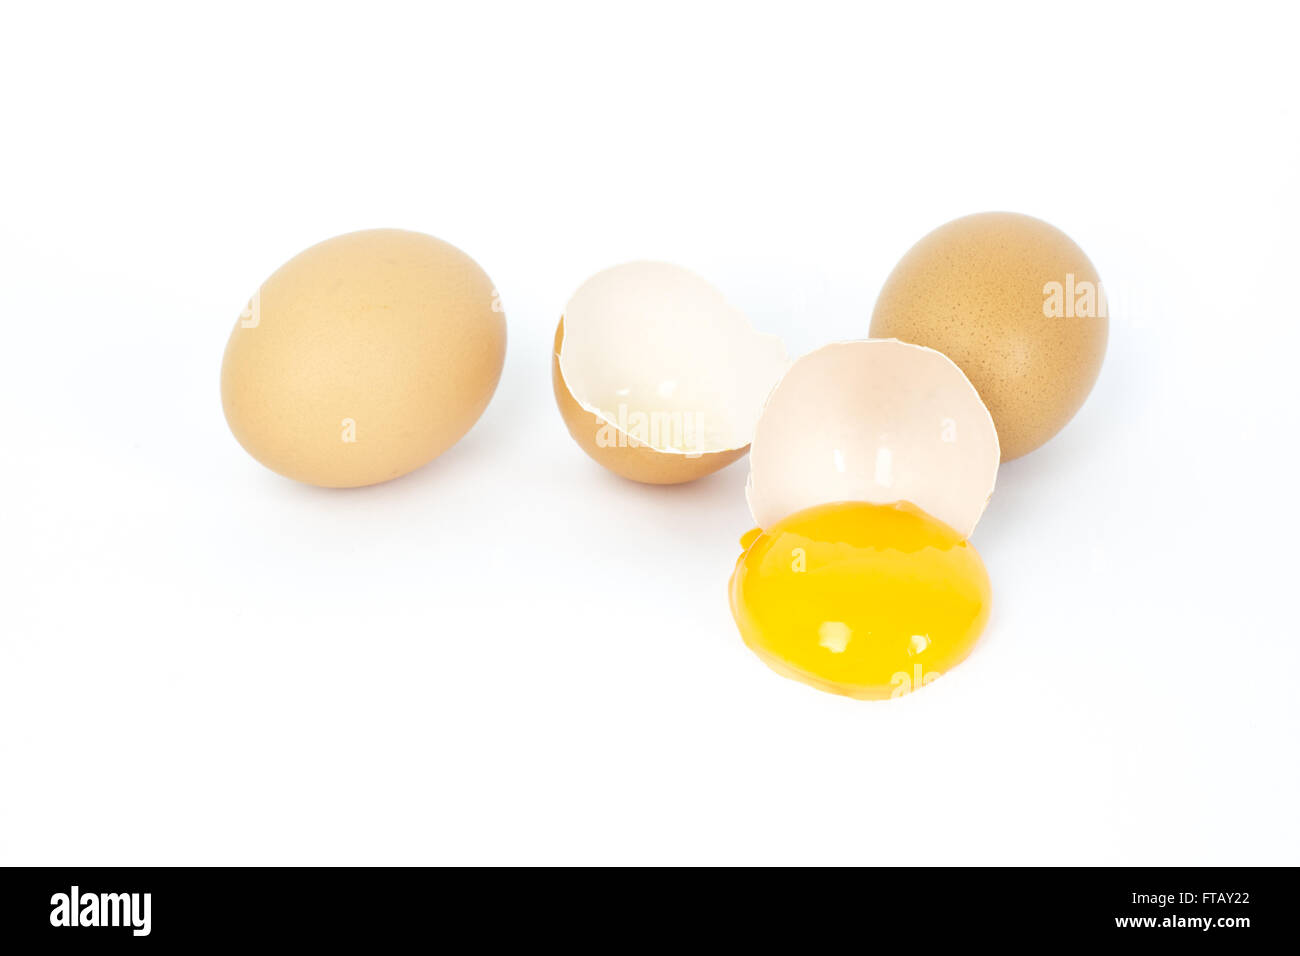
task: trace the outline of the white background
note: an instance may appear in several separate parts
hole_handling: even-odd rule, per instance
[[[1293,11],[1236,4],[1210,15],[1184,5],[889,6],[653,4],[393,6],[6,6],[0,17],[0,400],[0,862],[35,864],[314,863],[1300,863],[1296,476],[1300,125]],[[864,337],[882,279],[916,238],[949,219],[986,208],[1029,212],[1064,228],[1097,263],[1111,297],[1111,344],[1100,381],[1078,418],[1044,449],[1008,465],[975,539],[994,583],[995,613],[975,655],[937,684],[898,702],[864,703],[822,694],[770,673],[742,644],[728,612],[725,587],[748,521],[743,462],[689,487],[644,488],[603,473],[571,441],[550,397],[550,340],[566,297],[593,271],[632,258],[665,258],[699,271],[798,354],[831,340]],[[434,464],[388,485],[340,493],[296,485],[258,466],[231,438],[221,412],[217,375],[226,339],[250,293],[285,259],[327,236],[376,225],[424,230],[461,246],[490,272],[504,299],[510,338],[503,383],[478,427]]]

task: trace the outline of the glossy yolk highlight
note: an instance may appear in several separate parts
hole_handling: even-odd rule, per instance
[[[977,551],[949,527],[907,502],[881,506],[856,501],[816,506],[787,517],[765,532],[755,529],[741,539],[746,551],[737,562],[730,588],[733,613],[746,644],[775,671],[827,691],[870,700],[900,696],[936,678],[966,658],[987,622],[991,599],[989,580]]]

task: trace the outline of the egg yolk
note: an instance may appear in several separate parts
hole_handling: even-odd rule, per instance
[[[987,622],[991,600],[990,582],[977,551],[949,527],[906,501],[886,506],[858,502],[841,502],[808,508],[783,519],[765,532],[755,528],[740,540],[743,549],[730,583],[732,611],[746,644],[775,671],[826,691],[864,699],[899,697],[930,682],[966,658]]]

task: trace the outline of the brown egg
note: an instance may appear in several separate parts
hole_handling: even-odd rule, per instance
[[[419,468],[458,441],[481,416],[496,388],[504,360],[506,326],[491,280],[471,258],[447,243],[420,233],[387,229],[352,233],[321,242],[288,261],[266,280],[236,323],[226,350],[221,377],[223,407],[234,437],[258,462],[287,477],[322,487],[353,487],[383,482]]]
[[[1005,462],[1040,447],[1064,427],[1082,405],[1099,375],[1108,337],[1107,305],[1097,271],[1082,250],[1063,232],[1040,220],[1016,213],[992,212],[968,216],[947,223],[922,238],[904,256],[887,279],[876,304],[870,330],[872,337],[893,338],[934,348],[948,355],[968,376],[992,414]]]

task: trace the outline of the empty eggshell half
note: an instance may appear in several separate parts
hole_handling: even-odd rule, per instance
[[[989,412],[965,374],[941,352],[889,338],[835,343],[796,360],[772,393],[758,421],[752,443],[747,497],[756,524],[765,529],[793,513],[816,505],[842,501],[862,501],[882,505],[907,500],[968,538],[974,529],[993,490],[1000,458],[998,437]]]
[[[744,313],[731,306],[717,289],[687,269],[666,263],[634,262],[606,269],[586,281],[569,300],[556,333],[553,361],[553,383],[558,407],[572,436],[589,456],[618,475],[646,483],[673,484],[693,480],[732,463],[745,453],[763,403],[790,362],[779,338],[754,331]]]

